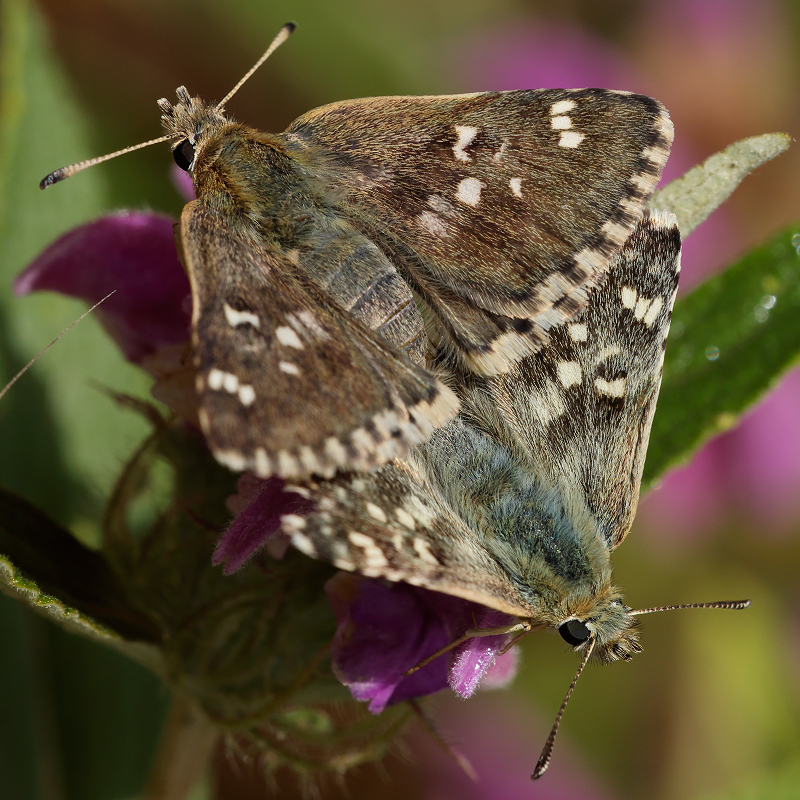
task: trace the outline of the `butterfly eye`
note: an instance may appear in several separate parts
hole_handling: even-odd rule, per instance
[[[577,646],[588,640],[591,635],[591,631],[583,622],[574,619],[566,622],[559,626],[558,630],[563,639],[571,646]]]
[[[179,143],[172,151],[174,160],[178,167],[184,171],[188,171],[194,159],[195,152],[194,147],[188,139]]]

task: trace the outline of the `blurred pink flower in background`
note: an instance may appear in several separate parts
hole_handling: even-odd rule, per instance
[[[512,697],[475,697],[467,704],[459,704],[446,696],[438,699],[432,707],[439,728],[446,741],[468,760],[478,776],[478,781],[471,781],[453,759],[421,737],[414,744],[415,769],[422,773],[420,800],[530,800],[535,797],[544,800],[604,800],[612,796],[579,760],[570,748],[567,735],[558,744],[558,758],[554,760],[543,779],[533,784],[530,778],[552,721],[532,709],[519,695]]]
[[[737,520],[751,527],[756,536],[768,531],[779,532],[796,527],[800,505],[800,370],[794,370],[784,377],[779,387],[772,392],[732,430],[717,437],[702,448],[689,465],[668,473],[658,489],[647,494],[640,507],[640,520],[655,533],[668,535],[672,539],[688,538],[712,531],[717,523]]]

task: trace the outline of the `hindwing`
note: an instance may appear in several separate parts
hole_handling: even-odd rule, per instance
[[[648,212],[613,262],[605,283],[591,293],[587,307],[553,335],[546,349],[521,361],[509,374],[493,378],[468,376],[464,384],[453,383],[462,396],[462,413],[413,451],[407,462],[394,461],[365,476],[342,475],[331,481],[290,488],[310,499],[313,509],[308,516],[286,515],[282,526],[299,550],[344,569],[416,585],[472,600],[507,613],[540,620],[574,606],[576,597],[592,597],[611,580],[610,553],[628,533],[635,512],[649,433],[660,383],[664,349],[679,273],[680,238],[674,216],[665,212]]]
[[[295,546],[308,555],[328,561],[341,569],[408,583],[471,600],[510,614],[529,617],[531,609],[519,595],[507,575],[481,543],[468,523],[426,479],[424,471],[413,457],[407,462],[395,461],[366,475],[341,475],[330,481],[286,487],[287,491],[295,491],[312,501],[314,509],[309,516],[290,514],[282,517],[282,527]]]
[[[665,345],[679,278],[681,241],[675,217],[667,212],[649,211],[615,258],[603,286],[594,290],[585,309],[551,335],[549,346],[536,356],[525,360],[509,373],[494,379],[473,381],[463,397],[467,415],[500,440],[514,444],[530,469],[565,495],[581,499],[595,519],[598,532],[612,550],[623,540],[633,522],[650,431],[661,379]]]

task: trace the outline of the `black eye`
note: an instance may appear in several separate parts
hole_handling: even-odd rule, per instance
[[[193,146],[188,139],[179,143],[172,151],[174,160],[178,167],[184,171],[188,171],[194,159],[195,150]]]
[[[591,633],[587,626],[581,621],[573,619],[566,622],[559,626],[558,630],[563,639],[570,645],[574,647],[581,644],[591,637]]]

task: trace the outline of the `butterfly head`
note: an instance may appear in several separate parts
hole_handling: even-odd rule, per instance
[[[568,616],[557,625],[557,629],[562,638],[577,651],[583,651],[594,642],[593,659],[602,663],[610,663],[617,660],[630,660],[633,655],[642,651],[639,639],[637,619],[623,603],[618,595],[597,598],[588,608],[581,608],[579,613]]]
[[[192,97],[183,85],[176,90],[178,103],[174,105],[164,98],[159,100],[158,104],[162,111],[162,123],[168,137],[177,140],[173,146],[173,157],[177,165],[184,171],[190,171],[195,163],[197,146],[203,138],[227,125],[229,121],[219,107],[207,104],[198,97]]]

